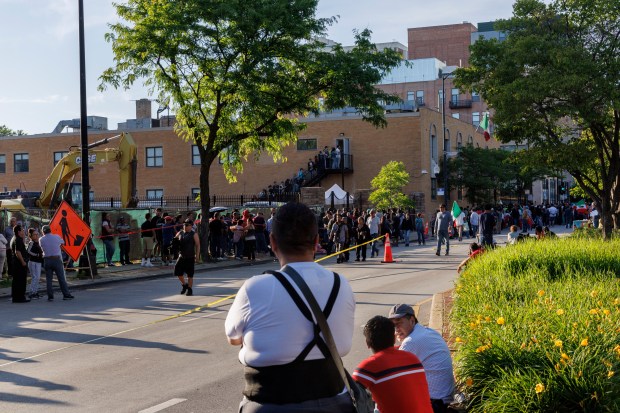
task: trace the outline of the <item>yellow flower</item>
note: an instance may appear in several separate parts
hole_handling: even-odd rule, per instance
[[[576,322],[575,321],[572,325],[575,330],[578,326],[578,323]]]
[[[541,297],[545,295],[545,291],[543,290],[539,290],[537,293],[537,295]]]
[[[565,360],[569,360],[570,358],[566,353],[562,353],[561,356],[562,359]]]
[[[487,316],[485,317],[485,321],[490,322],[491,321],[491,317]]]
[[[597,309],[593,308],[595,309],[590,309],[588,313],[592,315],[594,315],[598,314],[598,309]]]
[[[613,303],[615,305],[620,305],[620,299],[618,298],[616,298]]]
[[[555,347],[557,347],[561,348],[563,344],[564,343],[560,340],[555,340],[554,343]]]
[[[503,325],[505,324],[505,320],[504,317],[499,317],[496,321],[498,325]]]
[[[527,343],[523,342],[520,347],[521,350],[525,349],[526,345],[526,344]]]
[[[594,298],[598,296],[598,292],[597,290],[593,290],[592,292],[591,290],[590,296]]]
[[[558,309],[556,312],[556,314],[560,316],[564,314],[564,310],[562,309]]]
[[[539,394],[545,391],[545,387],[544,384],[540,383],[539,383],[535,386],[535,390],[536,394]]]
[[[531,339],[532,342],[537,343],[538,343],[538,341],[536,337],[534,336],[532,336]]]
[[[604,309],[603,311],[604,315],[609,316],[611,313],[611,311],[607,309]]]
[[[469,378],[467,378],[466,382],[466,386],[470,387],[473,386],[473,380],[470,376]]]
[[[474,322],[470,322],[469,325],[470,328],[474,329],[476,327],[476,323]]]
[[[612,370],[608,371],[607,377],[610,378],[614,376],[614,371],[610,371]]]
[[[490,345],[485,345],[481,346],[476,349],[476,353],[481,353],[485,351],[490,348]]]
[[[583,339],[582,338],[580,345],[585,347],[588,346],[589,342],[588,343],[588,339],[587,337]]]
[[[614,351],[618,354],[619,357],[620,355],[620,345],[616,345],[613,350]]]
[[[455,340],[455,342],[460,343],[462,342],[462,339],[460,337],[456,337]]]

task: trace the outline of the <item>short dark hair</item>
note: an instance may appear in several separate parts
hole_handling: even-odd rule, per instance
[[[395,342],[394,325],[392,321],[386,317],[382,316],[376,316],[372,318],[365,324],[363,332],[368,346],[375,352],[377,352],[394,346]]]
[[[272,229],[273,236],[277,242],[280,250],[286,254],[291,254],[302,253],[315,248],[315,243],[318,232],[318,226],[316,216],[305,204],[294,202],[290,202],[279,208],[273,220]]]
[[[146,213],[145,215],[145,219],[149,220],[151,219],[151,215],[150,213]]]
[[[16,224],[13,228],[14,234],[17,235],[17,232],[21,231],[23,229],[21,224]]]

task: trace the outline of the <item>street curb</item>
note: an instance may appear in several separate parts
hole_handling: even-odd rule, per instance
[[[428,327],[433,329],[443,336],[444,307],[444,301],[443,297],[444,293],[437,293],[433,295],[431,306],[429,323]]]

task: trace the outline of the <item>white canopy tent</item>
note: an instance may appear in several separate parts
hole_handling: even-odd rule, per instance
[[[347,203],[346,199],[347,193],[337,184],[335,184],[325,192],[325,204],[327,205],[331,204],[331,197],[332,191],[334,194],[334,204],[343,205]],[[351,195],[349,195],[349,203],[352,204],[355,198]]]

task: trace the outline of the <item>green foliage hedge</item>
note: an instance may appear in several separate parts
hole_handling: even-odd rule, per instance
[[[470,263],[457,282],[451,318],[453,336],[456,347],[456,373],[470,399],[470,412],[620,412],[620,240],[605,241],[594,239],[572,238],[554,240],[530,241],[484,253]]]

